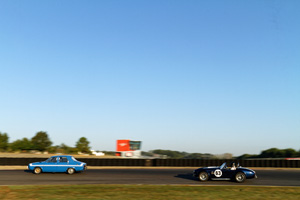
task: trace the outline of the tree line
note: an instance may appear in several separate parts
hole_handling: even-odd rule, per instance
[[[244,154],[236,158],[239,159],[246,159],[263,158],[291,158],[300,157],[300,149],[299,151],[295,151],[297,150],[291,148],[283,149],[274,148],[270,148],[270,149],[265,150],[261,152],[261,153],[257,155],[258,154]]]
[[[48,135],[47,132],[42,131],[38,131],[31,139],[29,139],[25,137],[23,139],[19,139],[11,143],[9,143],[9,137],[7,133],[1,133],[0,131],[0,152],[24,152],[37,151],[44,152],[46,151],[50,153],[67,153],[69,154],[81,152],[84,153],[90,153],[90,148],[89,144],[90,142],[84,137],[78,138],[80,139],[76,142],[75,147],[71,147],[64,144],[53,146],[51,145],[53,144]]]
[[[35,136],[30,139],[27,138],[19,139],[9,144],[9,138],[7,133],[0,133],[0,152],[23,152],[38,151],[42,152],[47,151],[50,153],[58,153],[75,154],[79,152],[86,153],[90,153],[90,149],[89,142],[86,137],[82,137],[76,142],[75,147],[71,147],[64,144],[52,146],[52,142],[49,138],[47,132],[38,131]],[[231,154],[227,154],[219,155],[215,155],[207,153],[191,153],[169,150],[156,149],[146,152],[142,152],[142,156],[157,157],[179,159],[216,159],[220,158],[225,159],[230,159]],[[271,149],[264,150],[259,154],[244,154],[234,158],[239,159],[244,159],[267,158],[287,158],[300,157],[300,151],[291,148],[283,149],[273,148],[269,148]],[[114,152],[108,152],[110,155],[114,155]]]
[[[155,149],[157,150],[152,150],[147,152],[143,151],[142,154],[143,156],[156,157],[164,158],[179,159],[209,159],[214,158],[214,155],[206,153],[190,153],[177,151],[169,150]]]
[[[236,157],[232,157],[232,155],[228,153],[227,153],[220,155],[215,155],[207,153],[190,153],[177,151],[167,150],[158,149],[149,151],[150,152],[142,152],[142,156],[159,157],[156,155],[160,155],[158,156],[163,158],[180,159],[233,159],[245,159],[266,158],[293,158],[300,157],[300,150],[296,152],[296,150],[291,148],[283,149],[273,148],[269,148],[271,149],[264,150],[259,154],[244,154],[240,156]]]

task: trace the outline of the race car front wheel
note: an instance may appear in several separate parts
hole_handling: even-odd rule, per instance
[[[235,178],[236,182],[241,183],[245,181],[246,177],[244,173],[240,172],[238,172],[235,176]]]
[[[205,172],[201,172],[199,175],[199,180],[202,181],[207,181],[208,179],[209,178],[207,173]]]

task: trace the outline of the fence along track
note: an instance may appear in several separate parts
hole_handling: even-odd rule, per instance
[[[225,162],[229,163],[233,162],[238,163],[242,166],[249,167],[267,167],[290,168],[300,168],[300,160],[295,160],[273,159],[263,159],[243,160],[225,159],[227,160],[221,159],[188,159],[127,159],[111,158],[107,159],[101,158],[79,158],[77,159],[83,162],[86,162],[88,166],[143,166],[152,167],[150,166],[157,167],[188,167],[211,166],[218,166],[222,163]],[[2,157],[0,160],[0,165],[12,165],[16,166],[20,165],[28,165],[29,163],[43,161],[47,158],[16,158]]]

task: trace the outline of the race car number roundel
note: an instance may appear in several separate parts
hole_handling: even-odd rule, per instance
[[[214,171],[214,175],[217,177],[221,177],[222,175],[222,171],[219,169],[218,169]]]

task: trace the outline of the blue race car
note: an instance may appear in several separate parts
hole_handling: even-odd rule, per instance
[[[57,156],[53,156],[46,160],[46,161],[30,163],[28,166],[29,171],[30,169],[35,174],[39,174],[43,172],[65,172],[69,174],[74,174],[72,173],[83,171],[87,169],[87,164],[83,162],[77,161],[73,156],[67,155],[61,155]]]
[[[227,167],[226,162],[221,165],[222,166],[216,167],[207,167],[201,168],[194,170],[193,174],[194,176],[199,178],[200,181],[215,180],[234,180],[239,183],[243,182],[247,179],[257,178],[256,173],[255,171],[247,168],[244,168],[238,165],[236,168],[235,163],[231,163],[231,167]]]

